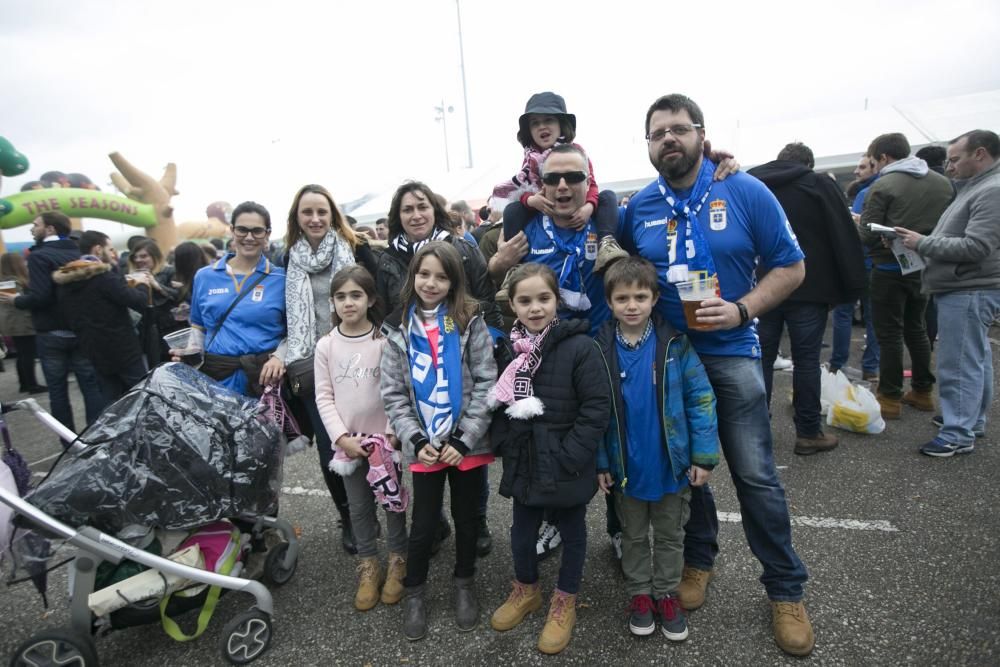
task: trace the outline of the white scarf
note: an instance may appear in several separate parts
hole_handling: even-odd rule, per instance
[[[350,244],[339,234],[330,229],[314,253],[307,239],[302,237],[290,248],[288,265],[286,269],[286,312],[288,351],[287,362],[308,358],[313,354],[317,338],[314,296],[309,276],[331,269],[331,277],[345,267],[356,264]]]

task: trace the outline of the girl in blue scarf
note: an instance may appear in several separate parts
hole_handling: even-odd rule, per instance
[[[449,483],[456,540],[455,591],[456,624],[461,631],[470,631],[478,624],[479,607],[472,589],[478,530],[478,502],[484,469],[493,459],[486,434],[489,423],[488,393],[497,376],[490,335],[473,299],[468,295],[461,254],[448,242],[431,241],[415,253],[402,293],[402,308],[385,319],[383,329],[387,339],[381,362],[381,386],[385,409],[413,476],[412,512],[404,596],[404,635],[414,641],[426,635],[424,592],[432,543],[439,519],[445,480]]]

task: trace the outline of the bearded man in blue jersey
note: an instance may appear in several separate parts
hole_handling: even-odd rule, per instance
[[[703,362],[716,395],[720,442],[738,495],[746,539],[763,566],[761,580],[771,601],[774,636],[778,646],[791,655],[808,655],[814,646],[814,633],[801,598],[808,572],[792,548],[790,521],[785,496],[772,456],[772,439],[755,318],[783,301],[804,280],[804,258],[782,208],[770,191],[759,180],[739,172],[722,181],[711,180],[716,165],[702,154],[705,140],[704,116],[697,104],[685,96],[674,94],[659,98],[646,112],[646,131],[649,159],[661,176],[632,198],[622,217],[619,237],[622,247],[651,261],[658,271],[661,295],[656,309],[679,330],[686,333]],[[718,522],[713,495],[707,485],[693,490],[686,529],[684,574],[678,593],[685,608],[694,609],[702,605],[717,551]],[[697,330],[687,324],[676,284],[698,276],[716,276],[720,295],[702,301],[697,311]],[[754,277],[758,264],[764,274],[758,283]]]

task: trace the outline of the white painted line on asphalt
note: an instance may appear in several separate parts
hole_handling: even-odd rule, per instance
[[[28,464],[30,468],[31,467],[49,461],[58,457],[62,455],[62,452],[60,452],[43,458]]]
[[[884,520],[868,520],[842,519],[823,517],[790,516],[791,524],[794,525],[818,528],[834,528],[856,530],[895,532],[899,530],[888,521]],[[726,512],[717,512],[720,521],[735,523],[741,523],[741,513]]]
[[[299,486],[293,487],[282,487],[282,493],[286,495],[301,496],[306,496],[329,497],[329,490],[310,489]]]
[[[891,532],[898,532],[898,529],[887,520],[862,520],[819,517],[792,516],[790,522],[794,525],[805,526],[817,528],[831,528]],[[300,486],[290,487],[282,487],[282,493],[286,495],[299,496],[328,497],[330,493],[326,490],[306,488]],[[720,521],[739,524],[742,520],[740,513],[728,512],[718,512],[718,517]]]

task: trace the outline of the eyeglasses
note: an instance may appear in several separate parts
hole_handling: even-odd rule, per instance
[[[244,238],[248,235],[252,235],[253,238],[258,239],[262,239],[271,231],[265,227],[254,227],[250,228],[242,226],[234,226],[233,229],[234,236],[238,238]]]
[[[588,178],[588,173],[581,171],[571,171],[569,172],[550,172],[543,175],[542,180],[544,184],[552,186],[558,185],[560,180],[564,179],[568,185],[578,184],[584,181]]]
[[[667,128],[661,129],[646,135],[645,137],[648,143],[657,143],[665,139],[668,134],[677,137],[685,136],[694,130],[702,128],[702,124],[678,124]]]

